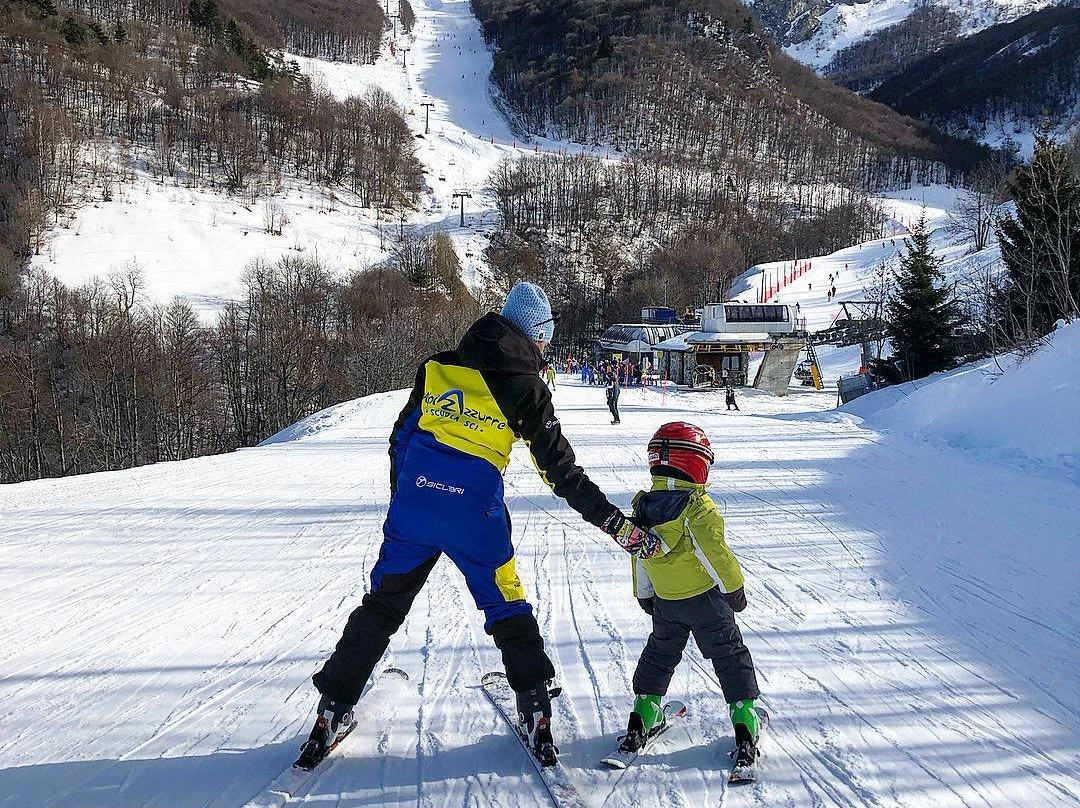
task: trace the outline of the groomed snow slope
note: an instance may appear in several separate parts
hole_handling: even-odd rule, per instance
[[[740,617],[775,719],[765,742],[766,776],[758,785],[727,793],[723,773],[730,741],[725,710],[710,670],[690,648],[671,691],[689,704],[691,717],[665,750],[622,775],[594,768],[624,724],[630,677],[649,625],[628,591],[628,561],[612,543],[546,491],[523,451],[515,455],[506,477],[520,569],[566,692],[557,702],[556,729],[566,762],[592,806],[1045,807],[1080,806],[1080,716],[1076,526],[1080,512],[1076,484],[975,461],[958,451],[807,413],[830,407],[831,395],[800,391],[784,400],[748,392],[730,416],[713,395],[624,391],[622,427],[608,427],[602,390],[561,383],[555,398],[565,428],[592,477],[622,506],[647,479],[642,464],[646,439],[661,422],[687,417],[706,427],[715,446],[714,492],[748,576],[749,609]],[[0,488],[0,724],[0,806],[7,808],[221,808],[241,806],[292,760],[316,699],[307,679],[331,649],[348,614],[359,602],[377,552],[387,495],[386,436],[405,395],[400,391],[351,402],[317,416],[266,447],[186,462]],[[520,750],[474,685],[499,660],[458,572],[442,561],[387,655],[413,677],[400,703],[364,705],[362,728],[294,803],[313,806],[547,806]]]
[[[1000,251],[996,244],[976,253],[971,252],[971,243],[959,241],[948,233],[950,213],[955,207],[960,191],[952,187],[936,185],[915,187],[889,193],[877,199],[888,217],[889,237],[847,247],[825,256],[799,257],[800,263],[808,263],[809,269],[801,276],[791,281],[770,298],[768,302],[799,306],[798,314],[810,332],[826,329],[842,316],[842,302],[866,300],[870,290],[878,283],[876,274],[883,263],[891,273],[898,268],[900,259],[907,247],[905,237],[921,216],[925,216],[935,254],[942,259],[942,274],[947,282],[959,284],[1001,264]],[[792,260],[756,264],[737,278],[733,285],[730,299],[756,302],[762,288],[783,278],[785,271],[790,272]],[[837,294],[829,301],[827,293],[834,284]]]
[[[416,232],[444,229],[456,244],[465,283],[477,290],[488,273],[482,257],[486,235],[496,224],[495,198],[487,176],[503,157],[543,151],[589,151],[603,156],[607,151],[533,137],[527,144],[516,138],[499,110],[488,80],[493,63],[468,0],[426,0],[413,4],[418,21],[411,34],[386,35],[379,58],[371,65],[336,63],[284,54],[317,84],[338,99],[364,95],[374,86],[386,91],[399,104],[416,139],[416,155],[424,168],[426,184],[415,210],[407,211],[405,222],[361,206],[343,189],[322,189],[287,180],[279,193],[250,205],[250,198],[163,184],[140,169],[129,186],[117,189],[114,201],[87,204],[47,235],[45,250],[31,262],[73,286],[121,270],[134,263],[141,267],[149,299],[167,303],[175,294],[189,300],[211,324],[225,301],[242,296],[241,274],[254,258],[272,262],[283,256],[319,257],[333,270],[344,273],[383,262],[402,228]],[[267,200],[281,208],[290,219],[281,237],[264,233],[264,207]],[[470,191],[465,208],[465,227],[461,227],[455,191]],[[426,135],[424,102],[433,104]]]

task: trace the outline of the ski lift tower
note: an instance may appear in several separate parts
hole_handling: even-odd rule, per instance
[[[459,227],[465,227],[464,218],[464,199],[473,197],[468,189],[460,188],[453,192],[452,197],[460,199],[460,212]]]
[[[425,108],[425,129],[424,131],[425,135],[429,134],[429,125],[430,111],[436,104],[432,101],[421,102],[420,106]]]

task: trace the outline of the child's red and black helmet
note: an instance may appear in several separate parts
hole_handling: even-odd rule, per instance
[[[708,481],[709,467],[714,462],[714,455],[708,438],[701,428],[686,422],[671,422],[660,427],[649,441],[648,448],[648,460],[650,468],[662,474],[662,467],[672,468],[688,476],[694,483],[703,484]]]

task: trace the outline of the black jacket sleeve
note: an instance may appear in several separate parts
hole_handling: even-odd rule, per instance
[[[549,389],[538,376],[514,376],[489,381],[489,387],[503,411],[510,420],[515,433],[527,442],[536,465],[548,485],[587,521],[599,527],[617,510],[577,463],[574,451],[561,432],[561,425],[554,411]]]
[[[425,362],[419,366],[415,379],[414,385],[407,403],[399,415],[395,423],[389,440],[390,472],[390,482],[391,494],[396,493],[398,449],[406,444],[416,427],[416,422],[409,420],[420,406],[425,386]]]

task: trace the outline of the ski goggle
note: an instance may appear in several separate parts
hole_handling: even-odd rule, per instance
[[[540,322],[536,323],[533,327],[537,327],[545,325],[548,323],[552,323],[554,325],[558,325],[561,321],[562,317],[560,312],[553,312],[552,317]]]

